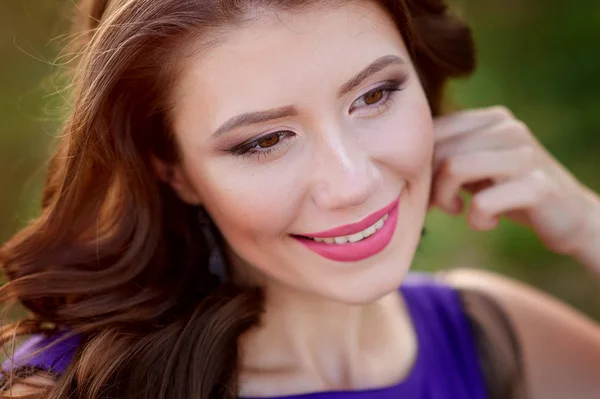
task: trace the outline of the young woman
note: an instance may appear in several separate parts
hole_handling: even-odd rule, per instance
[[[600,398],[600,328],[582,315],[532,289],[503,278],[479,272],[453,272],[442,278],[408,274],[426,213],[432,205],[458,215],[464,208],[457,194],[464,188],[473,194],[466,216],[473,229],[491,230],[502,215],[531,226],[551,250],[574,256],[592,272],[600,272],[600,198],[584,187],[545,152],[526,127],[501,106],[442,115],[443,88],[449,78],[470,74],[476,65],[469,27],[450,15],[442,0],[335,1],[297,0],[93,0],[80,3],[80,54],[74,80],[71,112],[49,170],[40,217],[1,247],[0,260],[9,281],[0,291],[4,302],[17,301],[29,309],[29,317],[3,329],[5,347],[12,349],[18,336],[33,335],[5,364],[4,397],[59,398],[398,398]]]

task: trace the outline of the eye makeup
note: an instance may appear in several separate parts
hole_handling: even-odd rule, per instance
[[[389,109],[397,92],[403,91],[407,76],[388,80],[381,83],[360,96],[349,106],[348,113],[360,117],[374,117],[382,114]],[[234,146],[227,151],[233,155],[240,157],[254,157],[258,159],[266,158],[283,150],[292,142],[296,134],[288,129],[268,133]]]
[[[288,130],[284,130],[280,131],[272,132],[236,146],[228,151],[234,155],[241,156],[254,155],[258,157],[263,156],[265,157],[281,150],[285,147],[285,143],[291,140],[296,134]]]
[[[403,90],[403,81],[399,80],[389,80],[370,90],[354,101],[348,110],[349,114],[353,114],[358,113],[359,116],[370,116],[379,115],[389,108],[390,103],[393,99],[395,93]]]

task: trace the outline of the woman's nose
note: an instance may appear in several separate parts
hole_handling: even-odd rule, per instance
[[[336,141],[323,146],[317,153],[313,162],[313,169],[314,177],[312,191],[313,200],[319,208],[332,210],[339,209],[357,207],[365,203],[380,184],[381,180],[380,173],[369,157],[367,153],[355,143],[349,143],[345,144],[341,141]]]

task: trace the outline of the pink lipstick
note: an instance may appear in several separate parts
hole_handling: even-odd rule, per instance
[[[392,202],[392,203],[369,215],[360,221],[328,230],[294,237],[309,249],[328,259],[341,262],[348,262],[359,261],[375,255],[383,250],[390,242],[396,229],[399,204],[399,197]]]

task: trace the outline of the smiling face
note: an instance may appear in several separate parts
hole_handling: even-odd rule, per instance
[[[204,205],[225,238],[238,263],[234,266],[260,276],[263,284],[294,289],[352,304],[374,300],[396,289],[409,268],[420,237],[429,194],[434,129],[427,100],[398,29],[386,11],[374,3],[359,1],[342,7],[324,6],[291,14],[265,10],[245,24],[224,32],[218,45],[185,60],[184,69],[174,93],[173,126],[182,156],[180,171],[187,179],[174,187],[184,201]]]

